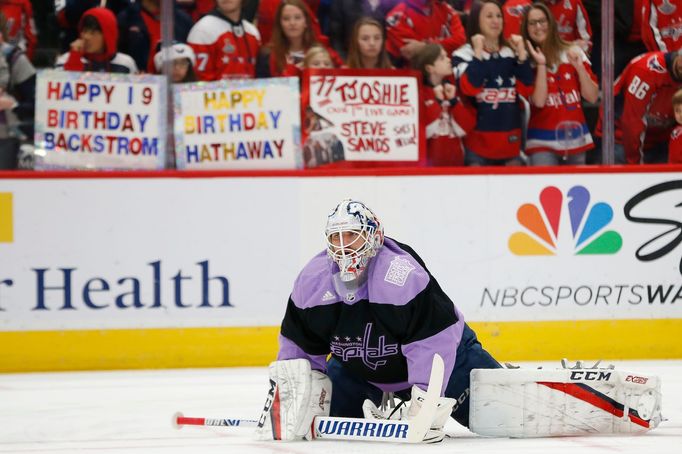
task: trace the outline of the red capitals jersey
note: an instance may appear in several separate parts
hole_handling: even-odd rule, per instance
[[[648,149],[667,141],[675,124],[671,98],[682,85],[682,82],[673,79],[669,69],[672,65],[673,53],[651,52],[639,56],[632,60],[615,83],[614,93],[617,97],[616,105],[622,104],[622,113],[616,120],[616,141],[624,146],[626,159],[629,164],[641,163],[643,153]]]
[[[427,144],[427,166],[461,166],[464,162],[464,151],[461,138],[465,136],[467,131],[472,130],[476,123],[476,113],[472,106],[467,106],[458,98],[452,101],[443,101],[435,97],[434,87],[425,84],[422,88],[422,106],[424,115]]]
[[[233,22],[216,11],[212,11],[197,22],[190,31],[188,38],[188,43],[193,49],[196,55],[196,72],[199,79],[207,81],[239,77],[255,78],[255,65],[260,45],[260,36],[256,27],[248,21],[243,20]]]
[[[669,163],[674,164],[682,164],[682,126],[678,125],[672,132],[670,136],[668,149],[669,151]]]
[[[502,7],[504,22],[504,29],[503,34],[505,39],[509,39],[511,35],[515,34],[520,35],[521,33],[521,25],[523,16],[525,12],[530,6],[533,3],[532,0],[507,0]]]
[[[594,147],[592,139],[582,109],[580,83],[577,71],[569,62],[566,50],[560,54],[560,63],[547,70],[547,78],[548,96],[544,107],[539,108],[531,104],[531,113],[527,132],[526,153],[531,154],[543,151],[550,151],[560,154],[572,155],[584,152]],[[593,81],[598,82],[597,78],[592,71],[587,55],[583,53],[582,57],[583,65]]]
[[[682,0],[642,0],[642,14],[641,31],[642,39],[649,51],[658,51],[671,52],[679,49],[682,45]]]
[[[582,48],[588,53],[592,43],[592,31],[585,8],[581,0],[545,0],[545,3],[553,14],[558,24],[559,33],[562,38],[569,42],[580,40],[585,42],[587,48]]]
[[[0,11],[7,20],[7,36],[4,37],[6,41],[17,45],[26,51],[29,58],[32,58],[37,41],[36,32],[31,2],[28,0],[0,0]]]
[[[404,3],[399,3],[387,14],[387,40],[386,47],[388,52],[396,57],[401,57],[400,50],[406,39],[438,43],[450,54],[466,42],[465,33],[458,13],[448,4],[441,0],[426,1],[426,5],[417,6],[415,0]]]

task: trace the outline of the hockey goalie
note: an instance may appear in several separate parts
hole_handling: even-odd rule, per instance
[[[294,283],[280,331],[278,360],[269,367],[271,387],[259,425],[258,434],[261,439],[292,440],[310,439],[322,434],[319,427],[344,428],[342,435],[364,439],[382,439],[375,434],[391,434],[391,441],[407,441],[434,442],[444,439],[444,425],[451,418],[480,435],[518,437],[557,436],[602,433],[634,433],[649,430],[660,422],[660,386],[659,379],[610,369],[582,368],[551,370],[504,369],[483,347],[458,310],[412,248],[384,235],[383,226],[374,212],[358,200],[345,199],[328,216],[325,234],[328,246],[306,265]],[[329,419],[328,427],[318,424],[326,418],[354,418],[354,422]],[[442,372],[433,373],[439,363],[435,358],[442,358]]]

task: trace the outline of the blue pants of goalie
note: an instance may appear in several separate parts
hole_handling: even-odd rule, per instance
[[[474,332],[469,326],[465,325],[461,342],[457,349],[455,366],[445,389],[445,396],[458,400],[452,412],[452,418],[467,428],[469,424],[469,399],[470,373],[472,369],[483,368],[483,369],[500,368],[500,364],[482,347]],[[380,389],[348,371],[339,361],[332,358],[327,363],[327,373],[332,382],[332,395],[330,415],[346,417],[363,417],[362,405],[365,399],[370,399],[378,406],[381,402],[383,392]],[[395,393],[397,397],[406,400],[410,398],[410,389]]]

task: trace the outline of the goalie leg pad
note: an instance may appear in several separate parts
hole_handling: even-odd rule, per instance
[[[325,374],[311,369],[309,361],[305,359],[276,361],[270,364],[269,368],[270,382],[275,387],[271,391],[261,417],[257,431],[257,439],[292,440],[310,439],[312,435],[311,428],[315,416],[328,416],[330,407],[332,386],[330,380]]]
[[[470,429],[479,435],[516,437],[520,438],[533,437],[626,433],[642,433],[654,428],[661,422],[661,398],[659,378],[609,369],[571,369],[549,370],[500,369],[492,370],[477,369],[471,372]]]

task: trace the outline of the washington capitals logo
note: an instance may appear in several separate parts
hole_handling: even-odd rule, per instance
[[[670,3],[670,0],[664,0],[662,4],[657,7],[657,8],[662,14],[669,15],[676,11],[676,7],[675,5]]]
[[[525,10],[529,8],[529,5],[516,5],[518,6],[513,6],[505,8],[508,14],[512,17],[522,17],[525,12]]]
[[[648,69],[658,73],[665,74],[666,70],[664,66],[660,64],[656,55],[653,55],[648,59],[647,64]]]
[[[387,363],[387,359],[382,359],[390,356],[394,356],[398,354],[400,346],[396,343],[386,343],[386,336],[379,336],[378,343],[375,347],[369,343],[373,324],[368,322],[365,327],[364,336],[354,338],[348,337],[334,336],[330,344],[330,349],[333,354],[340,358],[345,362],[352,358],[360,358],[365,366],[376,371],[378,367],[383,366]]]

